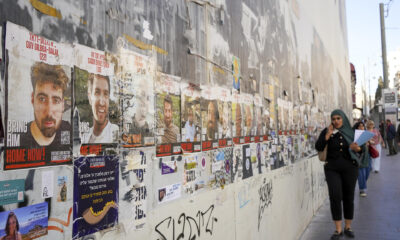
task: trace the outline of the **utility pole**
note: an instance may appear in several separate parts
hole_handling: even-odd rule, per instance
[[[388,72],[387,63],[386,44],[385,30],[384,9],[384,4],[382,3],[379,4],[380,10],[380,17],[381,35],[382,54],[383,69],[384,83],[384,88],[388,88]]]

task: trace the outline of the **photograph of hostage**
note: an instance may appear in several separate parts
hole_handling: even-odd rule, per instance
[[[163,105],[164,125],[164,133],[162,137],[162,143],[176,143],[178,140],[178,134],[180,134],[179,128],[173,123],[173,103],[171,98],[168,94],[164,98]]]
[[[191,105],[190,104],[187,108],[187,120],[184,127],[185,132],[185,136],[183,140],[187,142],[193,142],[198,139],[195,138],[196,134],[196,126],[194,123],[194,116],[193,109]]]
[[[119,129],[117,125],[110,122],[109,119],[110,90],[110,81],[108,76],[104,76],[97,74],[89,74],[87,85],[88,89],[88,97],[89,103],[91,107],[93,119],[93,126],[89,130],[89,132],[82,137],[82,143],[111,143],[117,140],[118,132]]]
[[[42,146],[56,147],[65,144],[70,144],[69,134],[71,130],[71,126],[69,122],[62,120],[62,116],[64,112],[64,95],[68,87],[69,80],[62,67],[58,65],[51,65],[41,62],[36,62],[31,68],[31,81],[33,89],[31,96],[31,102],[34,112],[34,121],[29,122],[27,128],[27,132],[21,135],[21,146],[29,146],[32,148],[36,148]],[[62,139],[62,135],[69,137]],[[67,132],[63,134],[62,132]]]
[[[206,139],[209,140],[215,140],[217,139],[217,135],[218,129],[217,130],[218,125],[218,121],[219,117],[218,110],[216,103],[216,101],[209,101],[208,105],[207,114],[207,130]]]

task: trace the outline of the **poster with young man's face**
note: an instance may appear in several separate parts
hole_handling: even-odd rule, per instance
[[[235,144],[239,144],[244,143],[243,133],[244,133],[243,126],[244,128],[243,119],[244,119],[243,114],[241,100],[242,102],[241,96],[238,92],[234,91],[232,93],[232,131],[233,141]]]
[[[232,102],[231,94],[230,90],[223,88],[217,88],[217,96],[219,97],[218,102],[219,119],[218,126],[218,131],[219,145],[220,149],[222,147],[231,146],[232,144]]]
[[[155,62],[149,57],[121,48],[119,51],[119,65],[121,69],[120,74],[120,95],[122,114],[122,128],[120,133],[120,137],[123,147],[137,147],[154,145],[154,92]]]
[[[118,142],[119,128],[118,124],[119,120],[120,112],[118,105],[118,90],[114,74],[114,65],[108,61],[106,53],[98,50],[81,45],[74,45],[75,57],[74,79],[75,93],[75,107],[74,116],[79,115],[79,136],[82,144],[110,144]],[[84,145],[81,149],[81,154],[85,155],[89,153]]]
[[[202,150],[205,151],[213,149],[218,148],[218,126],[219,116],[217,100],[215,98],[215,93],[210,86],[202,86],[202,99],[201,106],[202,128]]]
[[[253,96],[249,94],[241,94],[242,100],[242,106],[244,122],[244,131],[243,135],[245,136],[245,142],[248,143],[254,141],[251,137],[255,135],[254,130],[254,111],[253,100]]]
[[[180,78],[178,77],[161,73],[157,73],[156,82],[156,146],[157,144],[156,151],[157,156],[165,156],[173,154],[181,154],[181,132],[180,134],[181,127],[181,111]]]
[[[181,110],[182,108],[181,117],[181,133],[182,139],[181,146],[183,152],[197,152],[201,151],[201,111],[200,107],[201,99],[201,94],[200,87],[190,83],[181,83]]]
[[[71,69],[73,58],[73,52],[71,46],[55,42],[30,32],[26,29],[12,23],[8,22],[6,35],[7,73],[5,85],[5,127],[6,131],[5,142],[4,169],[6,170],[64,164],[72,163],[72,141],[71,112],[72,97],[71,76]]]

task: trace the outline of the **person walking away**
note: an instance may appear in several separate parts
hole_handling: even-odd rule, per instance
[[[391,120],[389,119],[386,120],[387,126],[387,139],[389,150],[389,154],[386,156],[390,156],[398,154],[394,146],[394,140],[396,136],[396,133],[395,128],[391,122]]]
[[[371,120],[367,122],[367,130],[373,133],[374,133],[374,137],[370,140],[370,144],[379,152],[379,156],[376,158],[372,158],[371,156],[371,162],[372,170],[376,173],[378,173],[380,170],[380,161],[382,150],[382,146],[385,146],[384,143],[383,139],[380,133],[374,126],[374,122]]]
[[[350,238],[354,238],[354,233],[351,228],[352,221],[354,213],[354,195],[355,187],[358,176],[358,167],[360,163],[359,153],[365,151],[365,147],[361,147],[354,143],[354,132],[347,117],[342,110],[334,110],[331,114],[331,118],[332,124],[322,131],[315,145],[316,150],[322,152],[327,145],[327,154],[326,163],[324,166],[324,170],[329,192],[330,206],[332,216],[336,230],[330,239],[335,240],[339,239],[343,235],[342,228],[342,203],[345,222],[344,234]]]
[[[361,161],[359,167],[358,183],[361,197],[366,197],[367,195],[366,190],[367,192],[367,182],[371,168],[371,159],[369,154],[367,149],[367,151],[361,153],[361,157],[360,155]],[[357,122],[353,127],[354,130],[365,130],[364,123],[360,122]],[[368,143],[364,145],[368,145],[370,143]]]

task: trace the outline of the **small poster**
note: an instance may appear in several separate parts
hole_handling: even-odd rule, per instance
[[[244,144],[246,145],[242,145],[242,155],[243,153],[242,161],[243,167],[242,165],[243,175],[243,179],[245,179],[253,176],[253,172],[251,154],[251,149],[249,144]]]
[[[0,212],[0,239],[12,239],[8,232],[16,232],[16,239],[20,239],[29,240],[38,238],[44,236],[48,234],[48,205],[47,201],[42,203],[36,204],[25,207],[20,208],[9,211]],[[5,227],[9,226],[7,230]],[[14,222],[17,224],[12,224]]]
[[[200,102],[201,92],[199,87],[193,84],[187,83],[181,83],[181,107],[182,111],[181,115],[182,121],[181,125],[182,127],[182,144],[181,142],[182,151],[186,153],[191,152],[197,152],[201,151],[201,115]]]
[[[180,78],[178,77],[161,73],[157,73],[156,84],[156,145],[156,152],[157,156],[166,156],[174,154],[181,154],[181,105],[180,82]]]
[[[23,202],[24,200],[25,183],[25,179],[15,179],[17,180],[12,180],[0,181],[0,205],[13,204],[11,203]]]
[[[202,130],[202,151],[206,151],[218,148],[218,122],[219,116],[217,100],[215,98],[216,93],[212,87],[208,86],[202,86],[202,90],[201,94],[202,94],[201,108]]]
[[[57,181],[58,192],[57,197],[57,201],[60,202],[66,202],[67,198],[67,176],[58,176]]]
[[[74,114],[79,120],[79,136],[83,145],[100,145],[118,143],[119,128],[118,124],[119,120],[120,112],[118,95],[119,91],[117,83],[114,77],[114,65],[109,61],[108,56],[105,52],[90,48],[82,45],[76,44],[74,47],[75,56],[74,79],[74,91],[75,107]],[[94,154],[98,154],[98,152],[87,152],[87,149],[95,150],[84,146],[81,149],[81,155]]]
[[[227,185],[231,183],[231,176],[232,154],[232,147],[225,147],[227,148],[222,148],[215,150],[214,150],[212,159],[211,168],[211,175],[209,184],[214,188],[224,188],[226,184]]]
[[[240,66],[240,59],[234,56],[232,58],[232,63],[233,81],[233,88],[237,90],[240,90],[240,81],[241,77]]]
[[[183,174],[183,192],[188,195],[192,195],[206,189],[207,184],[208,180],[208,176],[206,168],[207,166],[207,155],[203,152],[198,153],[183,154],[184,166],[183,164],[184,169]]]
[[[53,171],[43,171],[42,174],[42,198],[48,198],[53,197],[53,195],[54,173]]]
[[[117,156],[91,156],[89,157],[80,157],[74,161],[74,187],[73,224],[73,238],[76,239],[95,232],[115,226],[118,222],[118,213],[119,165]]]
[[[7,57],[7,71],[5,85],[5,125],[6,132],[5,141],[4,170],[47,166],[51,165],[70,164],[72,160],[72,144],[71,109],[72,101],[71,68],[73,60],[73,52],[70,46],[52,41],[28,31],[24,28],[7,21],[6,45]]]
[[[221,147],[219,148],[232,146],[232,110],[231,101],[232,103],[231,91],[227,89],[223,88],[216,88],[216,92],[218,97],[219,97],[218,102],[219,122],[218,120],[218,135],[219,147]]]
[[[165,187],[158,189],[158,203],[162,203],[170,201],[177,199],[181,197],[181,187],[182,189],[181,183],[177,183],[175,184],[169,185]]]
[[[123,147],[137,147],[154,145],[154,133],[155,129],[154,120],[154,88],[155,66],[155,62],[149,57],[121,48],[119,51],[119,67],[121,68],[120,91],[120,97],[122,113],[122,128],[121,139]]]

